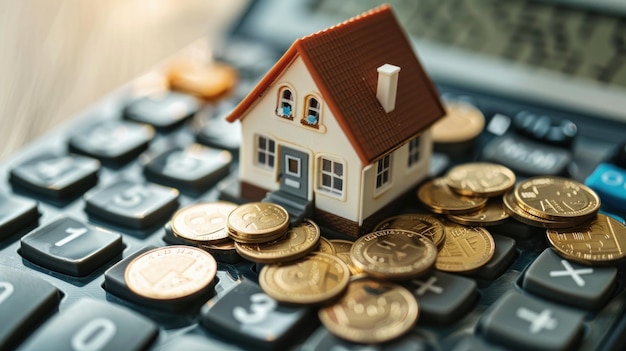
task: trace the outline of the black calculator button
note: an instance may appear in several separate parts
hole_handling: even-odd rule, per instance
[[[163,92],[141,97],[129,103],[124,110],[124,116],[129,119],[134,121],[151,125],[157,128],[164,129],[172,128],[187,119],[193,116],[198,110],[200,106],[199,101],[192,96],[178,92],[167,91]]]
[[[232,156],[229,151],[215,149],[197,144],[193,144],[185,148],[176,148],[170,149],[160,154],[149,161],[145,164],[144,169],[147,179],[156,183],[162,184],[174,187],[180,190],[185,190],[195,192],[202,192],[213,186],[221,179],[229,174],[229,168],[232,161]]]
[[[84,196],[86,205],[85,210],[90,214],[110,222],[123,226],[140,229],[144,229],[161,221],[165,222],[178,206],[179,192],[175,189],[149,183],[141,184],[126,180],[121,180],[109,185],[92,190]]]
[[[51,284],[31,274],[8,267],[0,266],[0,314],[2,322],[0,326],[0,349],[8,350],[23,338],[47,316],[58,305],[60,298],[60,291]]]
[[[437,271],[434,271],[429,275],[411,280],[406,283],[407,288],[414,294],[418,301],[420,309],[420,322],[428,324],[444,324],[452,321],[458,318],[468,311],[473,306],[477,296],[477,283],[471,279]]]
[[[517,256],[517,252],[515,248],[516,243],[514,239],[501,235],[493,234],[492,236],[494,240],[495,246],[494,256],[488,262],[477,270],[468,275],[473,278],[487,280],[493,280],[495,279],[507,270]]]
[[[21,229],[27,229],[32,228],[37,225],[39,218],[38,205],[36,201],[4,194],[0,194],[0,239],[5,238],[15,233]]]
[[[70,154],[66,155],[61,155],[50,153],[44,153],[29,160],[13,168],[10,173],[10,180],[13,185],[17,185],[42,195],[55,198],[67,198],[77,196],[97,183],[97,175],[100,168],[100,161],[84,156]]]
[[[582,335],[582,325],[583,315],[577,311],[546,302],[511,290],[503,296],[482,317],[480,321],[481,333],[490,341],[504,346],[513,350],[572,350]]]
[[[612,162],[613,163],[617,166],[623,169],[626,169],[626,142],[624,142],[617,146],[613,153]]]
[[[225,118],[227,113],[236,107],[226,103],[226,106],[215,113],[213,109],[205,109],[200,111],[197,116],[198,121],[196,138],[199,143],[218,148],[228,150],[234,153],[237,153],[242,141],[241,125],[239,121],[229,122]]]
[[[612,292],[617,275],[617,269],[613,267],[592,267],[573,263],[558,256],[552,249],[548,248],[539,255],[525,272],[522,284],[524,289],[532,293],[560,303],[565,303],[576,307],[588,309],[596,309],[602,306]]]
[[[109,351],[125,350],[132,351],[146,350],[156,338],[158,331],[157,326],[151,321],[126,308],[103,301],[88,299],[82,299],[68,307],[50,320],[34,333],[22,346],[21,350],[25,351],[30,350],[88,350]]]
[[[132,159],[138,155],[147,148],[150,141],[154,138],[155,134],[154,128],[150,126],[121,120],[108,120],[80,128],[73,133],[69,140],[70,151],[87,155],[108,163],[123,163]]]
[[[122,253],[123,247],[121,235],[88,225],[70,217],[62,217],[25,235],[21,240],[21,253],[24,258],[47,269],[74,276],[86,276],[102,266],[109,261]]]
[[[257,284],[245,279],[221,297],[211,300],[202,308],[201,317],[201,324],[209,330],[226,337],[239,344],[254,348],[273,349],[286,349],[285,346],[303,336],[304,327],[312,325],[315,320],[311,313],[312,309],[307,306],[284,305],[265,294]]]

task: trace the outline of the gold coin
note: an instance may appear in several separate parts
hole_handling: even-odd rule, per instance
[[[217,271],[217,264],[214,258],[208,253],[198,248],[181,245],[175,245],[156,248],[148,251],[133,259],[126,268],[124,278],[129,289],[136,294],[146,298],[158,300],[169,300],[187,297],[204,291],[211,286]]]
[[[314,252],[298,260],[285,263],[270,264],[263,267],[259,275],[259,284],[264,292],[278,301],[287,303],[302,304],[313,304],[326,302],[335,298],[343,292],[348,285],[350,273],[346,264],[337,257],[319,252]]]
[[[600,199],[594,191],[579,182],[569,179],[550,176],[539,176],[524,180],[517,185],[514,190],[515,198],[518,205],[527,212],[535,216],[548,219],[559,220],[589,216],[595,215],[600,207]]]
[[[227,226],[236,241],[249,239],[249,242],[254,242],[254,238],[264,238],[271,237],[275,239],[275,233],[282,233],[289,227],[289,215],[283,207],[275,204],[263,202],[254,202],[241,205],[234,209],[229,215],[227,221]]]
[[[587,220],[588,218],[563,220],[554,220],[542,218],[531,214],[527,212],[518,205],[513,191],[510,191],[503,195],[502,199],[504,207],[504,209],[511,217],[520,222],[531,226],[543,228],[571,228]]]
[[[413,328],[418,320],[419,312],[418,302],[409,290],[397,284],[385,281],[379,281],[368,279],[360,279],[350,282],[347,290],[340,300],[329,306],[320,309],[318,315],[323,325],[333,334],[343,339],[358,343],[369,344],[377,344],[392,340],[404,334]]]
[[[173,90],[177,90],[192,94],[207,100],[215,100],[221,98],[233,89],[237,80],[237,73],[233,68],[225,64],[207,64],[190,59],[180,58],[171,64],[167,73],[170,85]]]
[[[283,237],[275,241],[257,244],[235,243],[235,247],[238,253],[243,257],[251,261],[259,263],[267,263],[282,262],[297,259],[304,256],[314,250],[318,244],[320,237],[320,229],[313,221],[306,219],[300,224],[290,228]]]
[[[412,231],[430,238],[437,247],[443,243],[445,233],[444,228],[440,221],[435,216],[422,214],[404,214],[388,218],[377,225],[374,229],[374,231],[389,229],[402,229]]]
[[[330,240],[322,236],[320,236],[319,244],[316,250],[316,251],[329,254],[332,255],[336,255],[335,248],[330,241]]]
[[[228,202],[213,202],[211,203],[200,203],[189,205],[178,210],[173,216],[171,222],[172,233],[176,236],[186,241],[193,243],[219,243],[228,239],[228,231],[226,227],[227,218],[231,211],[235,209],[238,205]]]
[[[399,229],[386,229],[366,234],[355,241],[351,249],[350,255],[355,266],[373,277],[385,279],[408,279],[424,275],[433,265],[437,255],[437,249],[432,240],[420,234],[410,231]]]
[[[454,191],[459,194],[468,196],[491,197],[503,194],[512,188],[515,184],[516,176],[509,168],[498,164],[490,163],[481,163],[477,162],[459,165],[452,168],[446,174],[447,185]]]
[[[337,239],[329,240],[335,251],[335,255],[347,264],[352,275],[356,275],[362,273],[362,270],[358,269],[353,263],[351,258],[350,251],[353,245],[352,241]]]
[[[461,214],[475,211],[485,206],[488,198],[478,197],[470,197],[457,194],[450,189],[445,178],[436,178],[420,186],[417,193],[419,200],[432,212],[444,214]]]
[[[547,238],[552,248],[558,253],[565,258],[572,261],[584,264],[593,265],[614,263],[623,260],[626,256],[626,227],[618,221],[608,216],[602,214],[598,214],[596,219],[586,224],[569,229],[553,230],[547,230]]]
[[[469,227],[461,225],[448,221],[443,221],[446,231],[446,237],[443,245],[437,255],[435,266],[437,270],[448,272],[462,272],[466,273],[471,272],[483,266],[493,257],[495,250],[495,243],[493,238],[487,230],[481,227]]]
[[[432,133],[433,142],[438,143],[458,143],[472,140],[478,136],[483,130],[485,123],[485,118],[482,112],[473,105],[467,102],[460,101],[443,102],[446,110],[446,115],[434,124],[431,129]]]
[[[475,212],[459,215],[448,215],[447,218],[452,221],[467,226],[492,226],[501,224],[505,222],[510,218],[509,214],[505,211],[501,198],[491,198],[485,207]]]
[[[265,243],[278,240],[282,238],[287,232],[289,228],[285,228],[285,230],[281,232],[274,233],[261,235],[240,235],[229,231],[230,238],[237,242],[244,243],[252,244]]]

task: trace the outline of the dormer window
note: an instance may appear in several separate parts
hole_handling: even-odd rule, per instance
[[[293,119],[294,103],[295,100],[293,92],[287,87],[282,87],[279,91],[278,101],[277,108],[276,112],[278,116],[291,120]]]
[[[302,124],[311,127],[315,128],[319,128],[320,110],[320,104],[318,100],[313,96],[311,95],[306,97],[306,105],[305,115],[301,121]]]

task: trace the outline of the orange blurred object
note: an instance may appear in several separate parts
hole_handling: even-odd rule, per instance
[[[215,101],[227,95],[232,91],[238,79],[237,71],[231,66],[221,63],[205,63],[190,59],[180,59],[173,62],[167,69],[167,75],[171,89],[189,93],[209,101]]]

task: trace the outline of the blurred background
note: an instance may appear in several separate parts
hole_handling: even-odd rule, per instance
[[[117,0],[95,1],[47,0],[27,0],[23,1],[0,1],[0,159],[5,158],[25,143],[64,121],[112,91],[167,59],[199,38],[206,38],[208,48],[216,42],[248,2],[244,0]]]

